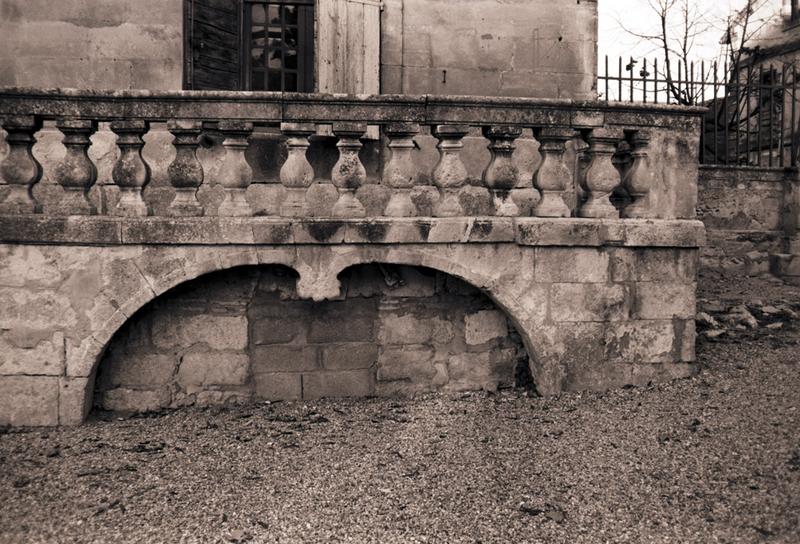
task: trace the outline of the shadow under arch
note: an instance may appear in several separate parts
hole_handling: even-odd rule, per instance
[[[345,259],[340,255],[320,267],[316,274],[327,274],[329,278],[333,275],[333,279],[347,289],[351,286],[351,279],[347,277],[357,268],[385,266],[395,267],[426,268],[432,273],[455,278],[469,285],[487,299],[509,319],[515,328],[529,358],[531,353],[526,344],[527,339],[523,330],[518,326],[514,315],[510,313],[486,286],[491,284],[488,278],[473,278],[451,262],[434,258],[412,258],[408,255],[395,255],[391,258],[377,259],[366,250],[360,257],[349,253]],[[187,290],[187,285],[212,281],[216,278],[246,270],[262,270],[267,269],[280,270],[284,276],[291,279],[291,284],[295,289],[301,275],[292,267],[283,263],[255,263],[249,262],[241,265],[235,265],[222,269],[201,273],[192,278],[187,278],[187,274],[182,274],[183,279],[171,287],[163,289],[161,294],[146,302],[121,326],[111,336],[97,357],[92,378],[98,377],[99,364],[113,348],[113,344],[118,338],[118,333],[140,316],[174,296],[179,295]],[[339,297],[332,297],[332,304],[338,298],[346,298],[347,293],[340,293]],[[93,383],[89,390],[95,391],[98,385]],[[319,303],[305,301],[310,305]]]
[[[330,276],[338,280],[342,272],[353,266],[374,263],[424,267],[453,276],[479,290],[491,300],[506,316],[512,323],[521,338],[531,365],[529,369],[533,376],[537,375],[535,352],[530,327],[522,323],[522,316],[527,315],[528,311],[520,302],[515,293],[505,290],[503,285],[495,278],[482,273],[458,259],[454,259],[432,253],[409,250],[402,248],[382,253],[378,256],[354,252],[341,255],[332,263]]]
[[[530,337],[514,315],[503,304],[493,292],[470,281],[466,276],[471,276],[475,279],[480,278],[465,269],[457,268],[467,272],[462,274],[453,273],[454,267],[450,266],[450,272],[430,265],[438,261],[441,266],[444,262],[436,258],[424,259],[426,264],[409,264],[407,259],[395,255],[395,257],[375,260],[365,259],[348,259],[349,264],[340,270],[336,275],[341,295],[346,295],[354,283],[357,289],[363,290],[363,277],[358,277],[357,272],[362,268],[374,267],[373,274],[377,272],[392,294],[401,297],[407,297],[410,293],[403,288],[408,287],[405,275],[412,271],[438,275],[445,279],[444,292],[451,290],[464,294],[465,288],[470,296],[484,297],[491,307],[479,303],[473,310],[485,310],[496,309],[508,320],[510,327],[510,334],[521,342],[525,357],[524,364],[514,367],[514,386],[536,391],[533,372],[535,363],[534,353],[530,346]],[[412,297],[419,297],[427,302],[438,295],[444,282],[436,281],[436,287],[430,297],[421,297],[419,293],[412,293]],[[462,300],[453,304],[463,311],[467,309]],[[451,279],[459,282],[453,286]]]

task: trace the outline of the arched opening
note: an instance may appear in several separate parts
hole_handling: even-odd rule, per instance
[[[449,274],[424,267],[372,263],[349,266],[340,273],[341,292],[335,299],[315,302],[297,296],[297,272],[282,265],[242,266],[208,274],[174,287],[139,310],[114,334],[99,364],[95,384],[94,406],[107,410],[142,411],[196,404],[204,405],[255,400],[283,400],[341,396],[406,395],[427,391],[490,390],[515,386],[532,387],[527,351],[511,320],[482,291]]]

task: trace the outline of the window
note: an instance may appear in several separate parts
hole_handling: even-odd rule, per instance
[[[800,0],[791,0],[791,14],[790,21],[795,22],[800,19]]]
[[[312,92],[314,88],[313,80],[314,26],[313,0],[244,0],[244,37],[245,41],[244,86],[245,90],[258,90],[297,92]]]
[[[209,90],[257,90],[314,92],[314,0],[185,0],[184,26],[185,30],[184,44],[185,52],[184,87],[188,89]]]
[[[380,93],[380,44],[381,0],[184,0],[184,88],[200,90],[253,90],[372,94]]]

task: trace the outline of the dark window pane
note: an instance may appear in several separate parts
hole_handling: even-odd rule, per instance
[[[284,62],[285,68],[295,70],[297,69],[297,50],[286,50],[284,56]]]
[[[298,91],[297,82],[297,77],[296,73],[289,72],[285,72],[284,75],[285,80],[285,84],[284,91]]]
[[[281,91],[281,72],[276,70],[270,70],[268,77],[268,86],[267,90],[272,91]]]
[[[298,39],[298,33],[297,28],[286,28],[284,35],[284,40],[287,46],[292,47],[296,47]]]
[[[285,24],[296,25],[298,17],[298,6],[286,6],[282,9],[284,9],[284,20]]]
[[[264,64],[264,48],[251,48],[251,66],[254,68],[263,68]]]
[[[251,77],[251,82],[252,90],[256,91],[260,91],[265,90],[264,81],[264,71],[253,71]]]

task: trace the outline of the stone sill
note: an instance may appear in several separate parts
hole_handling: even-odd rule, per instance
[[[330,219],[256,217],[241,218],[213,216],[196,218],[83,216],[1,215],[0,220],[0,243],[98,245],[269,245],[469,243],[513,243],[526,246],[700,247],[705,244],[705,227],[698,220],[593,219],[563,218],[517,218],[495,217]]]

